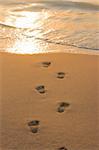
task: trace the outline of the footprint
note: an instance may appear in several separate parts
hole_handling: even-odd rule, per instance
[[[32,127],[30,128],[32,133],[37,133],[39,129],[38,127]]]
[[[36,126],[40,124],[40,121],[38,120],[33,120],[29,122],[28,121],[28,126]]]
[[[57,150],[68,150],[68,149],[64,147],[61,147]]]
[[[40,123],[40,121],[38,120],[33,120],[29,122],[28,121],[28,126],[29,126],[32,133],[37,133],[39,129],[38,127]]]
[[[45,87],[44,85],[40,85],[35,88],[39,93],[44,94],[46,92]]]
[[[58,72],[57,74],[57,78],[62,79],[65,77],[65,73],[63,72]]]
[[[51,63],[49,60],[48,62],[46,61],[44,62],[42,62],[42,66],[47,68],[48,67],[52,64]]]
[[[65,102],[61,102],[58,107],[57,111],[60,113],[64,112],[66,107],[69,107],[71,105],[69,103]]]

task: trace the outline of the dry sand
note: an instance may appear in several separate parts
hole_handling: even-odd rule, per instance
[[[74,54],[48,54],[26,55],[22,55],[8,54],[2,53],[0,56],[0,66],[1,64],[0,73],[0,137],[0,150],[57,150],[61,147],[65,147],[69,150],[99,150],[99,85],[99,56],[86,55]],[[39,124],[34,126],[38,132],[33,134],[31,131],[31,125],[30,121],[34,120],[38,120]],[[65,102],[66,106],[62,108],[62,112],[58,112],[59,110],[59,106],[61,102]],[[63,78],[57,78],[57,72],[64,72],[65,74]],[[42,63],[46,61],[51,62],[51,63],[48,67],[44,67]],[[39,90],[43,90],[45,91],[39,94]],[[44,89],[37,86],[42,85]]]

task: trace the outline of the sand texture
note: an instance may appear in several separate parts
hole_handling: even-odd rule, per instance
[[[0,58],[0,150],[99,150],[99,56],[86,55],[74,54],[48,54],[26,55],[20,55],[0,53]]]

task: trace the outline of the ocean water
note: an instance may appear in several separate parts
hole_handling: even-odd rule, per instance
[[[0,52],[7,52],[21,54],[28,54],[41,53],[56,52],[79,53],[86,53],[99,54],[99,4],[98,0],[89,0],[85,1],[77,0],[79,1],[74,0],[70,1],[70,0],[19,0],[9,0],[3,1],[5,0],[0,0]]]

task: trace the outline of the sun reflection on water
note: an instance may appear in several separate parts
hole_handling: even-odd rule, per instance
[[[11,25],[17,28],[24,28],[37,27],[40,25],[38,24],[42,22],[39,22],[40,18],[41,20],[43,16],[43,14],[39,12],[29,12],[23,11],[21,12],[11,13],[11,16],[6,19],[6,23],[9,25]]]
[[[40,29],[43,28],[44,20],[45,19],[48,17],[48,14],[45,12],[44,11],[40,12],[33,12],[24,11],[20,12],[12,13],[11,14],[10,16],[6,18],[5,23],[10,26],[13,26],[17,29],[15,29],[13,34],[17,36],[15,37],[17,38],[13,39],[13,45],[11,42],[11,45],[7,48],[7,52],[15,53],[20,54],[25,54],[42,53],[40,52],[44,51],[44,47],[46,47],[46,45],[44,45],[41,43],[42,41],[36,39],[36,37],[38,37],[41,31]]]

